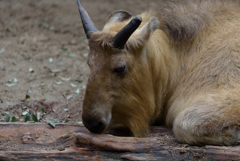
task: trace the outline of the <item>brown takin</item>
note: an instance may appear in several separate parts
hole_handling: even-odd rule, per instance
[[[179,142],[198,145],[210,144],[215,145],[235,145],[240,139],[240,0],[220,0],[182,1],[178,3],[170,3],[164,8],[157,10],[149,10],[134,18],[128,11],[116,11],[109,18],[102,31],[97,30],[87,13],[78,0],[79,9],[83,24],[89,43],[90,50],[87,62],[91,72],[88,81],[83,106],[82,117],[84,125],[93,133],[102,133],[110,129],[118,131],[130,131],[132,135],[137,137],[146,136],[149,126],[160,123],[172,128],[175,135]]]

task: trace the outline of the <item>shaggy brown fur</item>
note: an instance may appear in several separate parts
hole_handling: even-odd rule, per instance
[[[149,11],[140,15],[143,21],[140,27],[131,36],[123,50],[113,49],[112,39],[131,19],[131,15],[125,12],[121,18],[121,12],[112,15],[101,32],[93,33],[89,41],[90,51],[88,62],[91,72],[88,82],[83,107],[83,121],[86,125],[92,122],[103,121],[106,125],[103,131],[109,128],[128,128],[134,136],[144,136],[148,131],[149,124],[161,122],[172,128],[177,139],[182,143],[197,144],[234,145],[240,138],[240,16],[240,1],[234,0],[203,0],[201,1],[181,1],[177,3],[171,3],[166,7],[158,11]],[[126,65],[126,70],[124,74],[119,75],[113,72],[116,68]]]

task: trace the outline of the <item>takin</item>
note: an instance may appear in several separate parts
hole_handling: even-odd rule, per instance
[[[94,133],[101,133],[112,130],[118,132],[124,131],[136,137],[142,137],[149,133],[149,125],[164,125],[173,129],[175,136],[180,143],[186,143],[196,145],[233,145],[238,143],[240,139],[240,0],[211,0],[181,1],[177,3],[169,3],[161,9],[149,10],[135,17],[128,12],[123,10],[115,11],[108,19],[102,31],[97,30],[89,16],[78,0],[79,10],[85,32],[88,39],[90,50],[87,61],[90,71],[83,104],[82,117],[84,126]]]

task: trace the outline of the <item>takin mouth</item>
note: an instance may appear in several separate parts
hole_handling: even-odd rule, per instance
[[[103,121],[93,122],[89,124],[83,121],[84,126],[90,131],[90,132],[99,134],[104,133],[104,131],[108,128],[108,124]]]
[[[127,136],[125,137],[129,136],[127,137],[131,136],[134,136],[130,129],[126,128],[110,128],[108,129],[107,129],[105,133],[110,134],[116,136]]]
[[[112,125],[111,121],[109,124],[102,122],[104,121],[100,121],[98,122],[94,122],[90,124],[88,124],[84,123],[84,125],[90,132],[98,134],[102,134],[102,133],[106,134],[110,134],[116,136],[134,136],[130,129],[129,129],[125,127],[114,127],[110,126]]]

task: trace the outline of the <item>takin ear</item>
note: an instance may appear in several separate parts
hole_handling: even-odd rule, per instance
[[[103,29],[103,31],[106,30],[113,24],[127,20],[131,18],[132,16],[132,14],[127,11],[123,10],[119,10],[114,12],[113,12],[108,19]]]
[[[159,20],[155,17],[153,15],[150,19],[141,29],[137,30],[135,36],[136,34],[136,39],[140,40],[140,42],[146,42],[151,36],[155,30],[159,28],[160,24]]]

